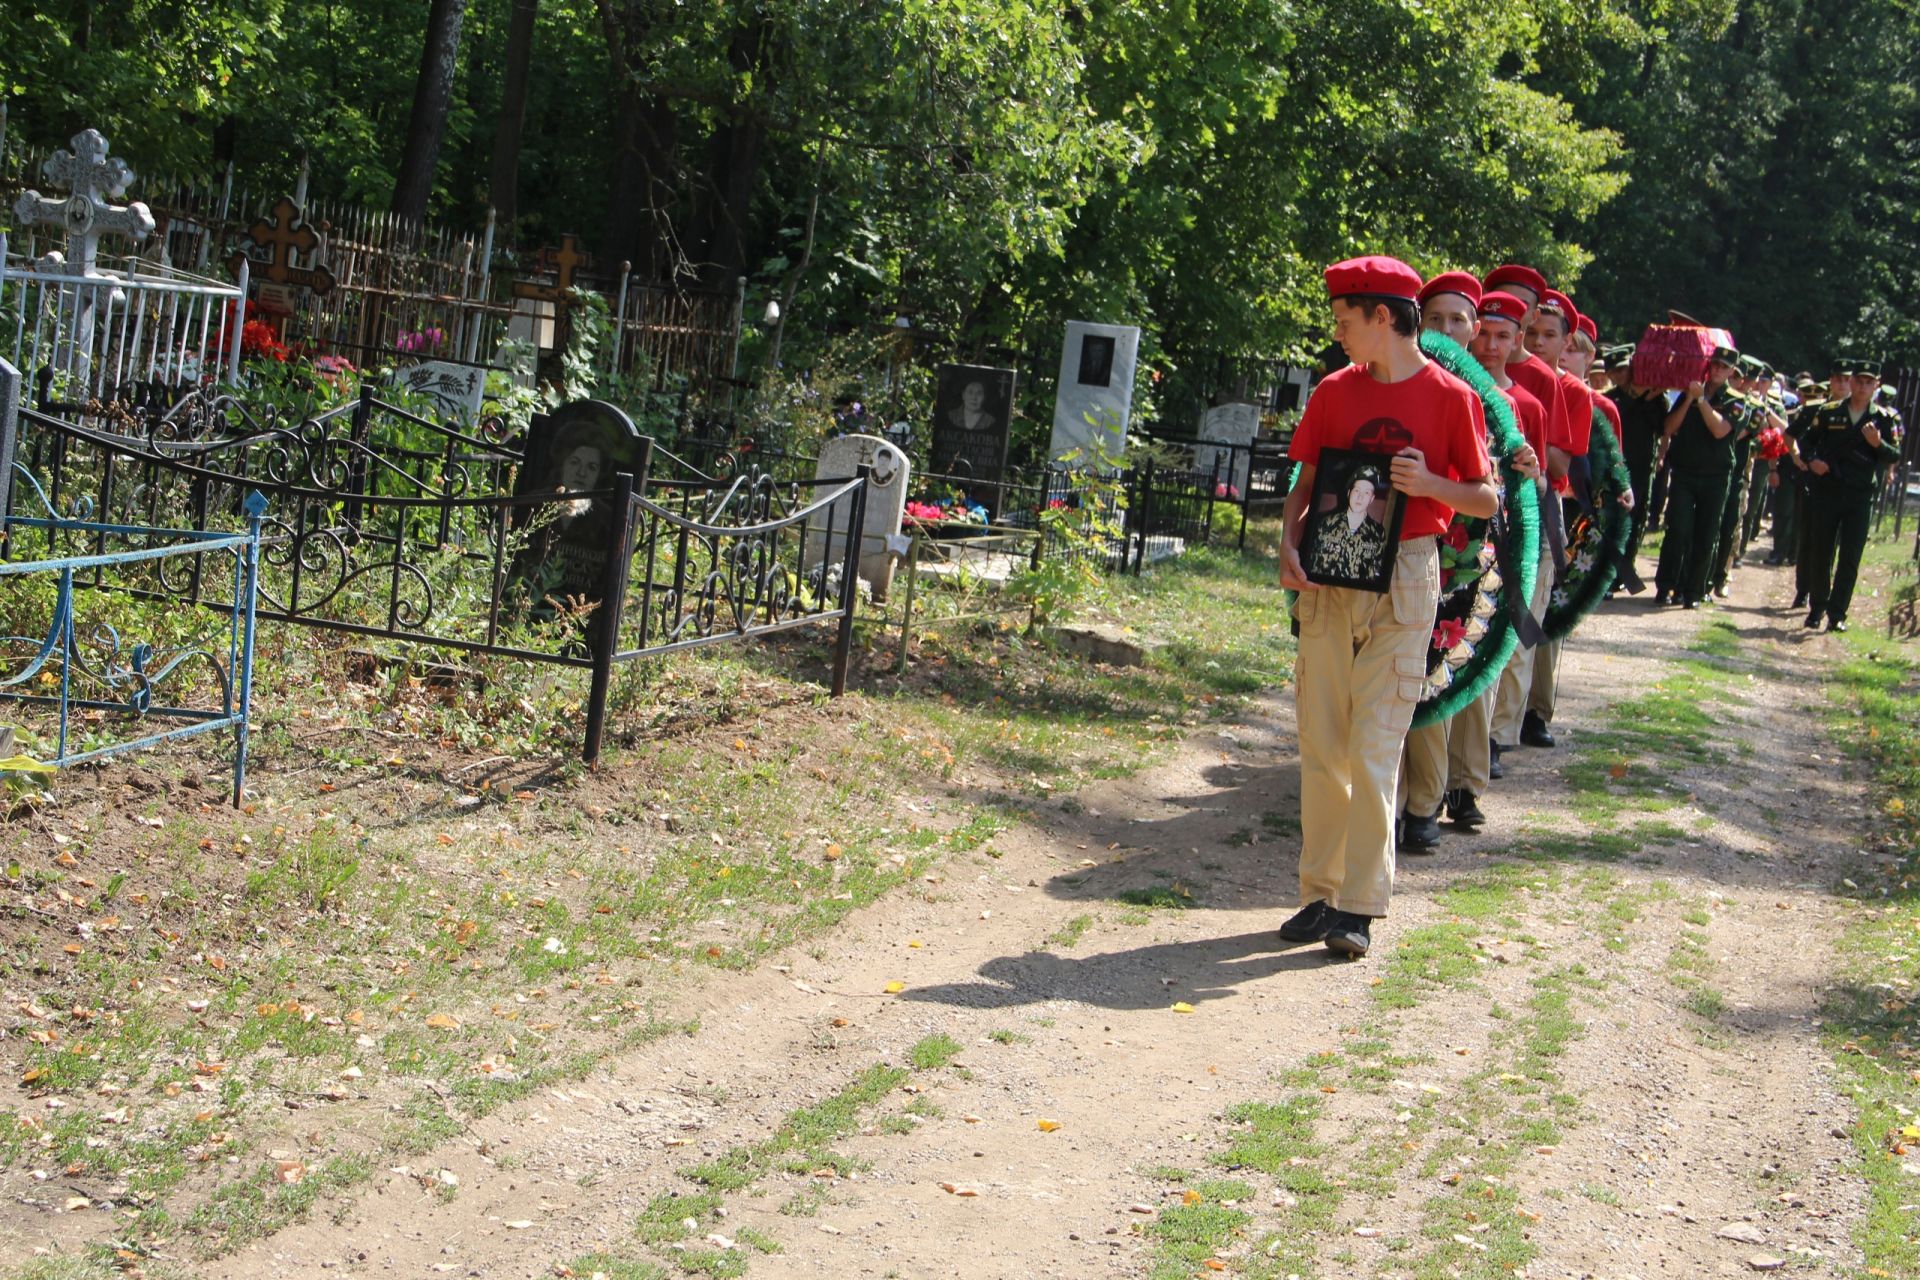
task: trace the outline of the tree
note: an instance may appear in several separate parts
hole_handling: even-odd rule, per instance
[[[432,0],[402,159],[393,192],[391,211],[415,223],[425,219],[446,126],[457,66],[461,27],[468,0]]]
[[[518,184],[520,151],[524,127],[539,0],[511,0],[511,14],[506,43],[506,64],[488,188],[489,199],[502,229],[510,235],[518,216]]]

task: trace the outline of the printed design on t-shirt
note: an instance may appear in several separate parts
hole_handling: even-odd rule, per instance
[[[1413,432],[1397,419],[1389,417],[1379,417],[1367,421],[1360,426],[1353,437],[1352,448],[1378,454],[1393,455],[1415,444]]]

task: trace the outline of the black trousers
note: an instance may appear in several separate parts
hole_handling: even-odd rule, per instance
[[[1836,620],[1846,620],[1871,522],[1872,494],[1825,487],[1814,490],[1807,514],[1809,526],[1809,555],[1802,563],[1808,566],[1808,601],[1811,612]]]
[[[1776,560],[1789,561],[1796,559],[1798,548],[1798,536],[1804,492],[1794,478],[1794,469],[1790,461],[1783,461],[1780,472],[1781,482],[1774,494],[1773,556]]]
[[[1624,574],[1634,573],[1640,544],[1648,523],[1651,500],[1652,467],[1656,443],[1650,434],[1629,432],[1623,443],[1623,453],[1635,502],[1628,541],[1624,552],[1622,568]]]
[[[1729,472],[1708,473],[1669,467],[1665,532],[1657,573],[1657,588],[1690,602],[1705,598],[1732,477]]]

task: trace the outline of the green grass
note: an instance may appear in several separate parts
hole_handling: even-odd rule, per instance
[[[1389,955],[1385,973],[1373,989],[1374,1000],[1385,1009],[1404,1009],[1414,1007],[1428,994],[1440,988],[1463,985],[1477,973],[1479,965],[1473,943],[1479,932],[1476,926],[1464,923],[1445,923],[1420,926],[1405,932]]]
[[[1183,1280],[1197,1273],[1204,1274],[1203,1263],[1231,1247],[1252,1220],[1252,1215],[1242,1206],[1252,1199],[1255,1189],[1248,1183],[1232,1180],[1201,1181],[1188,1189],[1187,1198],[1169,1208],[1145,1228],[1155,1247],[1149,1274],[1150,1280]]]
[[[1072,949],[1096,922],[1096,917],[1088,913],[1080,913],[1071,918],[1045,940],[1048,946],[1063,949]]]
[[[944,1033],[933,1033],[922,1039],[910,1048],[908,1055],[909,1063],[917,1070],[932,1070],[945,1066],[961,1053],[962,1047],[956,1040]]]
[[[1828,672],[1829,730],[1859,767],[1859,775],[1878,805],[1868,844],[1892,858],[1885,868],[1861,868],[1853,874],[1869,904],[1848,912],[1849,925],[1840,944],[1843,970],[1824,1007],[1825,1031],[1842,1082],[1860,1116],[1851,1133],[1856,1170],[1867,1185],[1867,1211],[1853,1231],[1867,1275],[1920,1276],[1920,1242],[1906,1206],[1920,1201],[1920,1178],[1902,1171],[1920,1142],[1906,1136],[1920,1075],[1920,1003],[1909,994],[1914,952],[1920,947],[1920,654],[1911,641],[1891,645],[1870,616],[1842,638],[1845,660]],[[1904,544],[1871,543],[1861,585],[1882,584],[1885,596],[1912,598],[1915,577]]]

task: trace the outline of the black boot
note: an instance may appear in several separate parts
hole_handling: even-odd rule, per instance
[[[1401,819],[1398,846],[1399,850],[1410,853],[1429,853],[1438,847],[1440,834],[1437,816],[1419,816],[1408,813]]]
[[[1475,830],[1485,823],[1486,817],[1477,804],[1477,799],[1472,792],[1464,788],[1458,788],[1445,792],[1445,808],[1449,821],[1456,825]]]
[[[1551,748],[1557,745],[1545,722],[1534,712],[1530,710],[1525,713],[1519,739],[1522,744],[1538,748]]]

